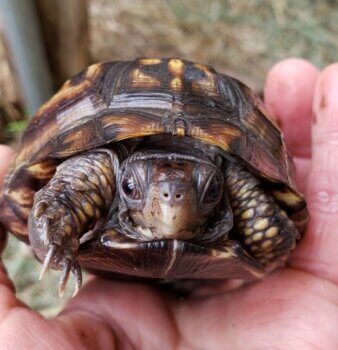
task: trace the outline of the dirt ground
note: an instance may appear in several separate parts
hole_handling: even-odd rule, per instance
[[[310,60],[318,66],[323,67],[337,59],[338,15],[338,6],[335,1],[289,0],[284,1],[274,0],[215,0],[211,1],[197,0],[180,1],[176,0],[89,0],[90,53],[92,62],[107,60],[128,59],[143,56],[153,56],[160,57],[177,56],[210,65],[220,71],[238,77],[257,91],[261,92],[266,72],[275,62],[287,57],[302,57]],[[63,302],[57,298],[57,282],[58,272],[51,272],[43,282],[38,282],[37,277],[40,266],[34,259],[29,249],[11,238],[5,254],[5,263],[15,282],[19,296],[30,305],[47,315],[51,315],[58,311]],[[9,55],[2,41],[0,48],[0,108],[8,104],[21,104],[19,89],[15,77],[12,73]],[[15,118],[5,121],[4,115],[0,112],[0,134],[1,140],[7,139],[8,133],[16,137],[22,128]]]

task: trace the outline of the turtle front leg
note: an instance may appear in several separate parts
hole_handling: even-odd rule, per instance
[[[93,228],[97,222],[112,205],[115,192],[115,176],[118,165],[118,158],[112,150],[100,149],[71,158],[59,165],[54,176],[47,185],[36,193],[33,207],[30,214],[28,224],[30,242],[35,253],[40,260],[44,261],[40,276],[40,280],[49,268],[62,270],[59,287],[59,295],[62,296],[71,271],[75,274],[76,281],[75,295],[78,291],[82,282],[82,276],[80,267],[77,261],[77,255],[80,243],[79,242],[81,236]]]
[[[234,227],[231,234],[233,239],[238,240],[246,251],[253,257],[268,271],[284,264],[295,244],[296,240],[299,236],[298,231],[293,222],[288,216],[285,211],[281,209],[272,196],[266,190],[262,183],[249,172],[245,170],[237,164],[230,163],[227,169],[226,178],[231,208],[232,206],[234,221]]]

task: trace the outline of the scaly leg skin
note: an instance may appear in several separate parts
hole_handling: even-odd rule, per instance
[[[36,193],[33,207],[30,214],[28,223],[30,242],[35,253],[40,260],[44,262],[40,276],[40,280],[49,268],[62,270],[59,287],[59,295],[62,296],[71,271],[73,272],[76,280],[75,295],[81,286],[82,280],[81,270],[77,260],[77,254],[79,247],[79,240],[82,235],[90,230],[112,204],[114,199],[115,187],[115,175],[118,163],[117,155],[111,150],[100,149],[71,158],[59,165],[54,176],[47,185]]]
[[[292,220],[290,220],[285,211],[281,209],[272,196],[266,192],[262,183],[249,172],[245,170],[237,164],[230,163],[227,169],[226,180],[228,188],[230,203],[233,211],[234,219],[233,239],[238,240],[246,251],[258,261],[268,271],[284,264],[295,245],[296,239],[300,236]]]

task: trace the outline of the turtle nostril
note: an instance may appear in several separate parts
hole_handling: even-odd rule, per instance
[[[178,203],[176,204],[182,203],[186,195],[187,187],[180,184],[172,183],[160,183],[158,188],[160,197],[164,202],[171,203]]]

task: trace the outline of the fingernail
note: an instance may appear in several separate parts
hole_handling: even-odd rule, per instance
[[[315,95],[313,106],[313,116],[314,132],[314,136],[326,137],[322,134],[338,131],[338,62],[327,67],[320,75],[316,84]],[[337,143],[338,141],[338,134],[337,136]]]

